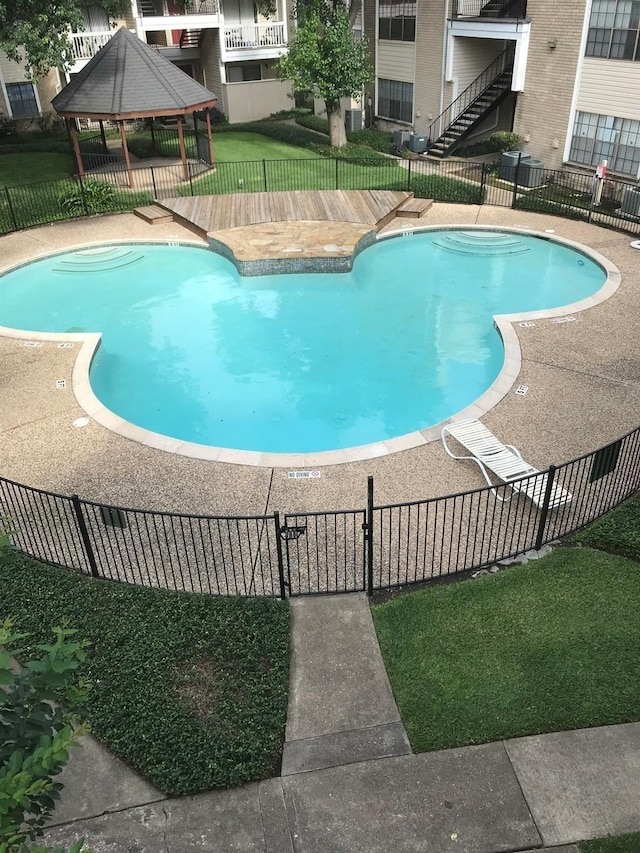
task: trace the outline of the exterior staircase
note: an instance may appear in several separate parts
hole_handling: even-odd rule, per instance
[[[429,138],[433,141],[428,150],[428,154],[441,159],[447,157],[472,130],[488,117],[511,92],[511,84],[514,56],[514,48],[512,44],[495,59],[470,85],[432,124],[429,129]]]
[[[197,47],[199,46],[200,40],[202,33],[202,29],[184,29],[181,34],[179,44],[180,48]]]
[[[158,14],[156,8],[154,0],[137,0],[138,13],[142,16],[155,16]]]

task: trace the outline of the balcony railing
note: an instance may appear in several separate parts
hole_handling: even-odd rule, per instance
[[[524,19],[526,16],[527,0],[452,0],[451,19],[468,18],[483,18],[513,20]]]
[[[284,22],[270,22],[258,24],[239,24],[224,27],[225,50],[234,50],[276,47],[286,47],[286,36]]]
[[[74,61],[85,60],[91,59],[109,40],[113,36],[113,31],[103,31],[101,32],[79,32],[71,33],[70,37],[72,57]]]
[[[218,0],[196,0],[179,11],[168,12],[164,3],[160,0],[138,0],[137,4],[138,10],[138,14],[143,17],[161,17],[186,16],[219,15],[220,11],[220,5]]]

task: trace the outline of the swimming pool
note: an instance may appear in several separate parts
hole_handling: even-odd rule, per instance
[[[584,255],[556,242],[512,232],[469,230],[413,233],[410,238],[386,239],[360,253],[350,273],[240,277],[229,260],[197,247],[137,244],[98,247],[51,257],[19,268],[0,279],[0,325],[51,332],[102,332],[102,343],[93,360],[90,377],[93,391],[106,407],[132,424],[187,442],[253,451],[302,453],[329,450],[379,442],[436,424],[469,405],[491,385],[503,365],[504,348],[492,320],[493,315],[527,312],[570,304],[594,294],[606,279],[605,269]]]

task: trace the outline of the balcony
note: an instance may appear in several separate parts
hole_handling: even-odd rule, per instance
[[[168,29],[202,29],[218,25],[222,19],[219,0],[196,0],[186,8],[176,3],[166,3],[161,0],[137,0],[137,11],[136,20],[139,30],[144,31]]]
[[[74,64],[73,70],[77,71],[87,63],[109,40],[113,34],[113,30],[108,31],[94,32],[75,32],[70,34],[71,52],[71,58]]]
[[[455,20],[464,19],[474,19],[482,21],[494,20],[525,20],[527,4],[526,0],[454,0],[451,10],[451,19]]]
[[[281,53],[287,44],[287,36],[285,22],[271,22],[256,24],[243,24],[225,25],[223,34],[225,54],[234,53],[239,58],[268,58]]]

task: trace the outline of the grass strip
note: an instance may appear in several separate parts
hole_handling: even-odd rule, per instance
[[[640,716],[640,636],[637,629],[640,600],[640,566],[624,558],[585,548],[562,548],[540,561],[468,582],[428,589],[373,607],[373,617],[393,690],[414,751],[427,751],[526,735],[639,720]]]
[[[5,153],[0,147],[0,186],[14,186],[28,184],[43,178],[37,176],[45,175],[47,180],[56,180],[67,177],[73,173],[75,164],[69,153],[44,153],[40,152],[22,153]]]
[[[289,630],[288,605],[273,599],[222,598],[139,588],[90,578],[37,563],[14,552],[0,552],[0,618],[12,616],[17,630],[32,632],[32,642],[51,641],[51,627],[66,622],[92,643],[84,671],[93,684],[87,709],[92,730],[106,746],[167,794],[178,795],[238,785],[278,774],[287,708]]]
[[[640,832],[636,832],[627,834],[612,836],[596,840],[579,842],[577,846],[580,853],[640,853]]]
[[[635,495],[623,503],[617,508],[575,535],[572,540],[578,544],[621,555],[640,561],[640,495]]]

